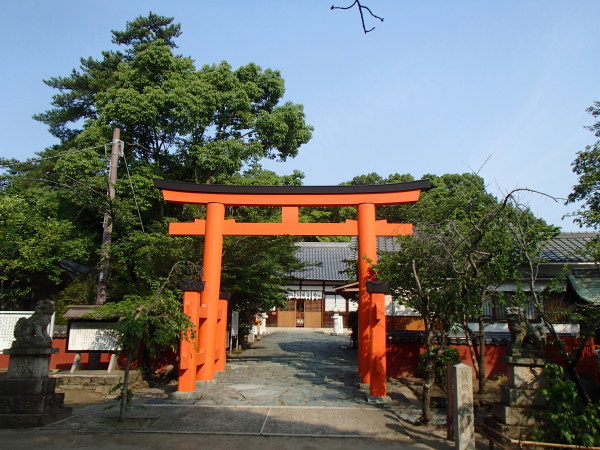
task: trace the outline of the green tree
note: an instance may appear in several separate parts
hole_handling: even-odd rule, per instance
[[[431,187],[411,209],[403,208],[395,211],[395,216],[416,224],[414,235],[398,238],[402,251],[383,254],[377,268],[379,276],[390,281],[399,301],[419,312],[424,321],[426,350],[424,362],[425,374],[423,397],[423,422],[431,422],[430,401],[431,388],[434,381],[436,363],[442,356],[447,343],[447,332],[461,327],[466,334],[482,392],[485,388],[486,375],[485,358],[485,306],[501,283],[516,276],[517,269],[511,256],[515,248],[502,214],[503,210],[509,207],[506,201],[500,202],[486,191],[483,179],[475,174],[449,174],[438,177],[433,175],[425,176],[431,179]],[[472,330],[468,325],[475,320],[478,324],[478,330]],[[436,343],[436,332],[440,337]]]
[[[251,183],[260,179],[269,184],[301,183],[302,174],[298,172],[282,177],[259,168],[256,163],[263,158],[282,160],[296,156],[300,147],[311,138],[312,127],[306,124],[302,105],[281,101],[286,88],[280,72],[250,63],[235,69],[225,62],[197,67],[192,59],[175,53],[176,41],[182,30],[172,19],[151,13],[128,23],[123,31],[113,31],[113,42],[119,49],[102,52],[100,58],[82,58],[79,68],[67,75],[51,78],[45,83],[56,90],[50,110],[36,116],[61,142],[27,162],[0,160],[7,169],[1,184],[3,193],[29,198],[40,192],[56,200],[51,204],[53,217],[70,225],[70,231],[59,235],[62,247],[74,246],[79,252],[65,252],[65,257],[93,267],[98,263],[103,214],[108,211],[114,224],[111,251],[112,268],[109,283],[109,299],[116,302],[134,294],[145,297],[153,295],[156,280],[165,278],[176,261],[189,260],[198,263],[202,252],[203,238],[175,238],[167,236],[167,224],[173,221],[189,221],[202,216],[205,208],[192,205],[166,204],[151,182],[154,177],[188,182],[236,184]],[[114,126],[120,127],[125,154],[119,162],[115,200],[107,200],[107,147]],[[227,245],[224,278],[244,292],[243,283],[227,273],[233,261],[254,261],[268,253],[269,245],[265,243],[259,253],[249,245]],[[269,285],[274,274],[288,271],[282,265],[295,263],[288,258],[290,250],[286,250],[277,264],[262,266],[260,280]],[[230,217],[274,218],[273,213],[267,210],[232,208],[227,212]],[[30,245],[43,246],[42,240],[32,239]],[[31,271],[29,278],[35,287],[36,279]],[[255,285],[245,291],[260,289]]]
[[[13,309],[19,307],[22,300],[40,298],[57,289],[64,281],[64,270],[59,264],[66,259],[77,260],[85,259],[86,253],[92,243],[87,237],[78,232],[68,220],[61,219],[55,210],[57,200],[55,196],[49,195],[41,190],[30,191],[27,196],[8,194],[0,191],[0,233],[3,237],[0,241],[0,309]],[[26,306],[31,307],[34,301]]]
[[[546,364],[544,372],[549,384],[541,390],[541,394],[548,401],[548,406],[536,416],[536,425],[533,430],[534,437],[540,441],[559,444],[576,445],[591,447],[600,445],[600,405],[598,404],[583,403],[573,382],[565,378],[563,368],[555,364]]]
[[[181,309],[180,304],[181,293],[177,288],[177,281],[183,279],[198,279],[200,268],[195,264],[188,261],[178,261],[172,267],[167,277],[163,280],[155,280],[152,284],[155,292],[150,295],[126,295],[121,302],[108,302],[93,313],[92,317],[118,318],[114,328],[117,334],[119,347],[126,356],[126,360],[123,383],[115,387],[121,388],[119,421],[124,418],[132,394],[128,385],[130,368],[134,359],[138,359],[146,370],[151,359],[169,349],[175,351],[182,336],[193,341],[195,337],[195,329],[193,324]]]
[[[431,408],[431,391],[434,382],[436,361],[440,358],[447,343],[447,334],[452,327],[458,325],[458,309],[456,304],[458,288],[453,280],[448,280],[448,260],[445,250],[430,237],[434,230],[424,225],[420,225],[413,235],[397,237],[402,251],[386,253],[382,255],[376,269],[379,278],[388,280],[396,298],[403,304],[418,311],[423,321],[425,332],[425,344],[427,357],[423,362],[425,374],[422,397],[422,422],[429,425],[432,421]],[[436,342],[436,332],[441,333],[440,342]]]
[[[301,269],[302,265],[295,256],[294,239],[289,237],[257,237],[240,236],[228,237],[225,241],[224,246],[223,287],[232,292],[230,303],[231,310],[238,310],[240,314],[240,334],[244,337],[249,331],[251,320],[255,314],[268,311],[276,306],[281,307],[285,306],[287,292],[281,288],[282,280],[289,278],[290,272],[295,269]]]
[[[578,175],[578,183],[573,188],[573,192],[568,196],[567,203],[584,202],[575,215],[575,221],[581,226],[586,226],[600,231],[600,140],[592,145],[588,146],[584,150],[577,153],[577,157],[573,163],[573,172]],[[600,116],[600,102],[594,102],[594,105],[588,108],[588,112],[597,120],[589,129],[594,132],[595,136],[600,137]],[[600,236],[588,243],[588,251],[595,261],[600,262]]]
[[[548,242],[559,233],[559,229],[535,219],[528,209],[519,203],[516,198],[511,198],[514,206],[509,212],[513,216],[507,219],[511,235],[516,247],[515,262],[519,264],[529,292],[527,297],[532,303],[543,324],[550,333],[552,342],[558,349],[559,354],[563,356],[567,373],[577,387],[580,396],[588,405],[592,401],[585,384],[576,368],[578,362],[581,357],[585,345],[594,334],[600,323],[599,307],[592,305],[576,305],[570,310],[556,311],[546,311],[544,302],[546,297],[556,289],[560,291],[564,289],[564,274],[559,274],[546,289],[540,291],[537,287],[539,268],[542,263],[546,262],[543,257],[543,251]],[[568,322],[578,322],[582,325],[577,344],[571,352],[555,330],[554,323],[557,316],[567,317]]]

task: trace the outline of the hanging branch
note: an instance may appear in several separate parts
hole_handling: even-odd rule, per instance
[[[363,13],[363,9],[367,10],[370,15],[374,18],[380,20],[382,23],[384,20],[383,18],[376,15],[366,6],[362,5],[359,0],[355,0],[350,6],[345,7],[341,7],[332,5],[331,10],[337,9],[346,10],[350,9],[357,5],[360,14],[363,30],[365,34],[375,29],[375,26],[367,30],[365,24],[364,16]]]

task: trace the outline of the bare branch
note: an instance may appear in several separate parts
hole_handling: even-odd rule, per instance
[[[361,19],[362,27],[365,34],[375,29],[375,26],[367,30],[366,28],[365,21],[363,13],[363,9],[367,11],[372,17],[381,21],[382,23],[384,20],[384,18],[378,16],[373,13],[368,7],[361,4],[359,0],[355,0],[350,6],[344,7],[336,6],[332,5],[330,9],[333,10],[335,9],[346,10],[353,8],[354,6],[358,6],[359,11]]]

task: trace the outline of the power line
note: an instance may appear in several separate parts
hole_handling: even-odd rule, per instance
[[[122,154],[124,159],[126,170],[130,185],[133,194],[134,202],[136,207],[142,230],[145,233],[143,222],[141,216],[140,210],[138,204],[136,195],[130,174],[124,150],[123,148]]]
[[[7,168],[37,162],[53,159],[59,158],[67,155],[74,154],[96,149],[102,147],[104,147],[108,144],[103,144],[93,147],[91,147],[63,153],[53,156],[41,158],[26,160],[28,161],[19,162],[8,164],[0,164],[0,167]]]

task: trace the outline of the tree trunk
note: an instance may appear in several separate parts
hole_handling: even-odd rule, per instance
[[[485,331],[485,325],[482,316],[479,316],[478,320],[479,324],[478,336],[479,350],[479,358],[478,362],[479,372],[478,376],[479,386],[479,394],[485,393],[486,387],[487,376],[486,375],[486,367],[485,358],[486,354]]]
[[[434,332],[432,325],[429,320],[429,318],[424,318],[426,333],[426,351],[428,356],[426,360],[425,369],[425,376],[422,395],[422,413],[421,422],[425,425],[430,425],[432,421],[431,406],[431,389],[433,385],[435,377],[435,366],[433,362]]]
[[[422,399],[422,416],[421,421],[423,425],[429,425],[432,423],[431,402],[431,389],[433,385],[434,381],[435,374],[434,370],[434,366],[430,361],[426,368],[426,375],[423,386]]]
[[[475,337],[473,333],[468,326],[468,323],[464,323],[463,326],[467,343],[470,353],[471,360],[472,360],[477,379],[479,379],[480,368],[479,367],[479,355],[475,346]]]

